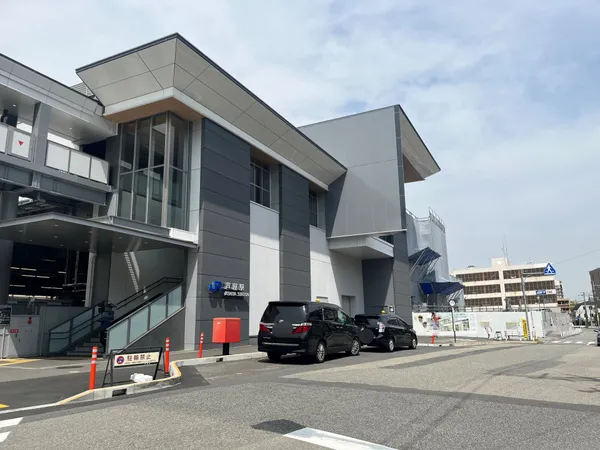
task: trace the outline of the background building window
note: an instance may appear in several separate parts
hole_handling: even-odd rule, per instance
[[[119,185],[119,202],[118,215],[125,218],[154,225],[185,229],[185,199],[189,152],[189,123],[170,113],[165,113],[124,124],[121,128],[121,147]]]
[[[313,227],[318,227],[318,195],[315,191],[309,190],[309,215],[310,225],[315,226]]]
[[[250,181],[251,189],[251,200],[266,207],[270,207],[270,176],[269,167],[253,158],[251,158],[251,171],[250,175],[251,179]]]

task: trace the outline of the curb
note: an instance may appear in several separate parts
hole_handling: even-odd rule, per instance
[[[25,411],[48,408],[70,404],[100,400],[125,395],[130,395],[145,392],[163,389],[176,386],[180,384],[182,379],[182,375],[179,368],[185,366],[193,366],[211,364],[221,362],[229,362],[265,358],[264,352],[250,352],[241,354],[200,358],[196,358],[174,361],[169,364],[169,377],[142,383],[132,383],[110,387],[88,390],[59,401],[58,402],[0,411],[0,415],[9,414],[21,411]]]
[[[77,402],[82,402],[100,400],[123,395],[130,395],[144,392],[172,387],[181,383],[182,376],[179,368],[185,366],[193,366],[211,364],[215,363],[256,359],[262,358],[265,356],[263,352],[252,352],[242,354],[180,360],[171,362],[169,366],[169,377],[152,381],[139,383],[132,383],[109,387],[88,390],[58,402],[55,404],[62,405]]]

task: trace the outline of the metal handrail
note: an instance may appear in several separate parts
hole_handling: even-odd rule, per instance
[[[70,346],[74,344],[72,340],[72,336],[86,327],[90,327],[90,331],[84,336],[88,336],[95,331],[94,324],[101,321],[101,314],[99,310],[99,305],[95,305],[56,326],[48,332],[49,337],[48,344],[50,347],[52,340],[65,339],[64,335],[68,335],[68,342],[59,350],[51,352],[56,353],[63,351]],[[115,311],[124,307],[155,289],[165,284],[172,283],[181,283],[182,279],[171,277],[163,277],[119,302],[115,306]],[[73,327],[74,321],[83,315],[90,313],[92,310],[92,316],[83,322]],[[62,331],[54,331],[64,326],[69,323],[68,330]],[[94,312],[95,308],[99,311]]]
[[[178,289],[182,289],[180,301],[182,306],[177,310],[179,311],[185,302],[183,295],[183,282],[170,290],[155,298],[146,304],[141,308],[139,308],[115,322],[107,330],[107,340],[106,351],[110,351],[112,348],[110,342],[110,333],[114,328],[126,324],[127,330],[125,348],[138,339],[152,328],[150,324],[151,318],[151,312],[148,313],[147,323],[147,327],[146,331],[132,340],[130,335],[131,331],[131,320],[134,315],[146,309],[150,309],[157,303],[164,298],[167,297],[167,303],[165,303],[165,314],[163,320],[164,320],[172,316],[168,314],[168,306],[169,308],[168,297],[170,294]]]
[[[147,294],[147,293],[164,284],[173,283],[180,284],[183,280],[179,278],[169,277],[164,277],[142,289],[121,301],[115,305],[115,310],[121,309],[140,297]]]

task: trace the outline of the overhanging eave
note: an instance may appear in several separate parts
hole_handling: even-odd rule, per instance
[[[197,244],[152,233],[100,222],[54,213],[49,213],[9,220],[0,222],[0,239],[26,244],[88,252],[90,251],[119,253],[170,248],[196,248]]]
[[[358,259],[374,259],[393,258],[394,254],[394,245],[372,236],[352,236],[350,237],[336,237],[328,239],[328,246],[331,251],[335,251]]]

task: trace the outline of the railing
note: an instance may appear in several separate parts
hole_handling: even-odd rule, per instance
[[[142,308],[121,319],[119,322],[108,328],[107,333],[107,352],[118,349],[123,349],[127,347],[161,322],[170,317],[182,308],[184,304],[183,291],[182,284],[151,302]]]
[[[108,184],[109,178],[109,163],[104,160],[74,149],[49,141],[47,141],[47,148],[45,166],[51,168],[104,184]],[[31,143],[36,139],[31,134],[20,129],[16,128],[0,123],[0,152],[26,160],[32,161]]]
[[[68,348],[73,344],[100,329],[101,325],[100,305],[96,305],[52,329],[49,333],[49,353],[58,353]]]
[[[30,145],[33,138],[31,134],[19,129],[0,123],[0,153],[5,153],[23,159],[31,161],[31,154]]]
[[[100,305],[96,305],[55,327],[49,333],[49,353],[61,353],[88,336],[100,330],[101,326],[101,315]],[[174,286],[181,283],[181,279],[176,278],[164,277],[121,301],[114,306],[115,320],[123,317],[141,306],[150,299],[159,294],[169,291]]]
[[[181,283],[183,280],[179,278],[164,277],[119,302],[114,308],[114,319],[117,320],[128,314],[156,295],[164,293]]]
[[[108,184],[109,174],[109,165],[107,161],[53,142],[48,140],[45,166],[101,183]]]

